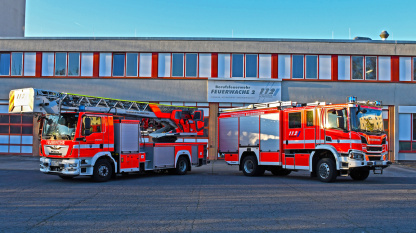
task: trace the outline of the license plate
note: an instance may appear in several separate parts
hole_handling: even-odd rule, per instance
[[[51,166],[59,166],[59,162],[57,161],[52,160],[51,162]]]
[[[382,167],[375,167],[375,170],[382,170]]]

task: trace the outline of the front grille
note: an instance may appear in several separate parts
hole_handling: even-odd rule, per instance
[[[368,152],[381,152],[382,151],[382,147],[374,147],[368,146],[367,149]]]
[[[370,162],[371,161],[377,161],[381,160],[381,157],[377,156],[368,156]]]

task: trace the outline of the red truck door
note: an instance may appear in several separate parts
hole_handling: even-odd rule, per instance
[[[76,140],[79,141],[80,154],[80,157],[93,157],[97,153],[103,151],[104,144],[103,121],[102,116],[92,116],[84,115],[81,120],[81,128],[80,137]]]

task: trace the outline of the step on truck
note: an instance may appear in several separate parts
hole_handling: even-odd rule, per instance
[[[76,176],[90,176],[96,181],[106,181],[118,174],[162,170],[167,170],[171,173],[183,175],[191,170],[191,165],[201,166],[207,164],[207,150],[206,143],[176,143],[177,137],[190,137],[203,134],[204,122],[204,112],[195,108],[106,98],[27,88],[11,90],[9,97],[9,113],[34,114],[37,118],[40,126],[39,130],[40,138],[40,172],[57,175],[64,179],[70,179]],[[146,142],[145,137],[152,139]]]
[[[289,101],[254,104],[249,106],[222,110],[219,115],[218,149],[229,165],[238,165],[240,170],[247,176],[263,175],[266,170],[277,176],[286,176],[293,171],[304,170],[309,171],[312,177],[317,176],[322,182],[332,182],[339,176],[349,176],[354,180],[366,180],[371,170],[376,174],[382,174],[383,170],[391,164],[387,157],[388,151],[388,142],[386,133],[384,132],[381,102],[377,101],[357,101],[357,97],[348,97],[346,104],[329,104],[322,102],[303,104]]]

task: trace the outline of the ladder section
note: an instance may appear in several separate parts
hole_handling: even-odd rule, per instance
[[[174,110],[180,110],[192,113],[195,108],[176,106],[156,104],[145,102],[133,101],[107,98],[52,91],[30,88],[20,89],[12,90],[9,95],[9,113],[30,113],[53,114],[58,114],[62,111],[77,111],[81,110],[90,112],[111,113],[120,115],[124,115],[140,117],[155,118],[157,117],[154,111],[157,107],[157,111],[163,113],[170,113]]]

